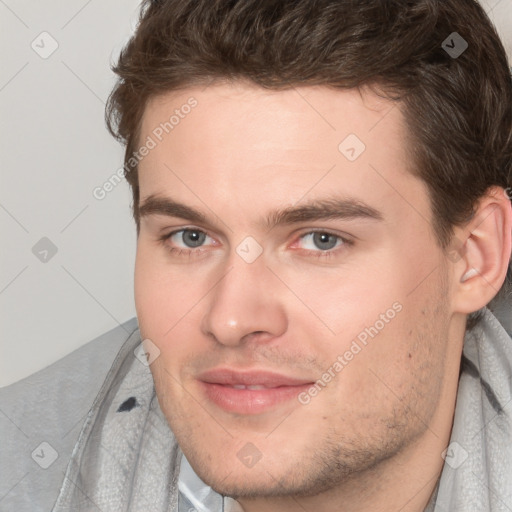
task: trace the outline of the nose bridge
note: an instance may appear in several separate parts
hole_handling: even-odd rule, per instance
[[[251,262],[246,261],[242,256],[234,252],[229,262],[228,270],[213,288],[202,321],[202,329],[205,334],[212,335],[220,343],[228,345],[235,345],[242,342],[243,338],[250,334],[257,333],[265,333],[273,337],[281,335],[286,329],[287,322],[284,307],[269,278],[269,271],[262,256]]]

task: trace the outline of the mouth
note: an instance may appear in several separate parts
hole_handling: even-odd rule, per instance
[[[300,393],[308,389],[315,382],[307,379],[300,379],[266,371],[239,371],[227,368],[219,368],[203,373],[197,378],[203,393],[208,400],[227,412],[245,415],[256,415],[276,408],[285,403],[297,398]]]

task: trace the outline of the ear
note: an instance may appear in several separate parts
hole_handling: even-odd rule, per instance
[[[453,279],[454,287],[452,295],[453,311],[465,314],[474,312],[487,305],[497,294],[504,282],[511,258],[512,244],[512,205],[509,193],[510,189],[505,190],[500,187],[491,187],[479,201],[474,215],[471,221],[462,228],[456,228],[454,239],[456,243],[452,245],[457,252],[451,251],[452,257],[448,256],[453,264]],[[454,253],[459,256],[453,258]]]

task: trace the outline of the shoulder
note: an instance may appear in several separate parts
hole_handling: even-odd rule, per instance
[[[0,510],[17,510],[46,511],[51,509],[58,494],[71,453],[85,418],[109,371],[121,347],[130,340],[138,337],[138,327],[136,317],[105,333],[51,365],[13,384],[0,389],[0,425],[3,441],[0,445],[0,458],[4,466],[9,468],[9,472],[3,472],[0,481]]]
[[[511,338],[512,338],[512,292],[509,295],[496,301],[494,301],[492,307],[490,308],[493,314],[501,324]]]

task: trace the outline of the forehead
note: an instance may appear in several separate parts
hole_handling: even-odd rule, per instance
[[[254,151],[276,149],[316,149],[320,140],[327,142],[336,141],[344,134],[353,133],[370,145],[377,140],[382,141],[382,130],[375,130],[385,116],[387,121],[385,129],[386,139],[391,143],[394,135],[400,135],[403,120],[399,105],[383,98],[366,88],[345,90],[322,86],[296,87],[285,90],[267,90],[245,82],[231,82],[170,92],[151,98],[147,103],[141,123],[141,134],[149,134],[166,122],[171,124],[162,136],[172,132],[176,137],[191,123],[196,130],[201,123],[203,130],[203,138],[208,131],[210,136],[203,140],[205,144],[212,139],[229,143],[236,137],[237,148]]]
[[[199,206],[203,197],[211,202],[228,200],[232,204],[237,203],[235,211],[239,213],[254,208],[271,207],[278,203],[295,203],[307,195],[311,200],[336,191],[351,197],[374,200],[376,206],[386,200],[394,202],[408,196],[428,216],[427,194],[423,183],[409,173],[410,163],[406,154],[406,131],[400,105],[382,98],[369,90],[341,90],[321,86],[299,87],[281,91],[271,91],[243,83],[229,83],[174,91],[151,99],[147,105],[141,122],[140,145],[151,139],[153,147],[139,164],[141,198],[171,192]],[[247,200],[258,196],[258,204]]]

